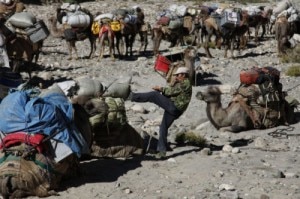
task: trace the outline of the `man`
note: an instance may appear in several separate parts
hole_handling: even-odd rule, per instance
[[[157,105],[165,110],[160,127],[159,137],[157,149],[158,152],[155,157],[158,159],[162,159],[166,157],[168,129],[175,120],[186,110],[191,99],[192,91],[192,87],[188,77],[188,68],[184,67],[179,67],[174,74],[176,76],[174,83],[170,86],[165,87],[155,86],[152,88],[154,91],[143,93],[131,93],[129,98],[134,102],[151,102]]]

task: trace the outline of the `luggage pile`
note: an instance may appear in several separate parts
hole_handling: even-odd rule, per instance
[[[230,29],[237,27],[240,23],[240,17],[239,13],[235,11],[232,9],[224,9],[221,15],[221,17],[220,26],[225,28]]]
[[[58,83],[58,85],[65,93],[69,97],[73,104],[78,104],[82,106],[88,114],[89,120],[93,134],[93,142],[91,154],[96,157],[126,157],[133,154],[140,155],[143,151],[143,141],[139,133],[134,130],[128,123],[127,118],[124,100],[128,97],[130,90],[131,76],[120,78],[108,84],[95,79],[87,78],[78,78],[73,81],[69,81]]]
[[[24,9],[25,8],[23,3],[15,0],[0,0],[0,14],[6,18],[6,19],[13,14],[18,12],[22,12]]]
[[[182,5],[178,5],[174,4],[169,7],[169,8],[158,14],[157,19],[157,25],[160,25],[165,27],[171,30],[173,29],[182,28],[180,27],[190,28],[192,25],[193,17],[195,17],[200,11],[200,10],[195,8],[189,7]]]
[[[63,3],[60,8],[58,13],[57,14],[57,19],[62,25],[63,23],[64,30],[64,34],[65,38],[67,41],[74,40],[74,39],[84,37],[81,33],[91,26],[93,20],[88,11],[84,9],[78,4]]]
[[[280,71],[273,67],[253,67],[246,70],[242,70],[240,73],[240,80],[241,84],[233,98],[239,101],[250,117],[253,123],[255,128],[271,128],[279,125],[285,123],[292,123],[294,119],[294,111],[295,105],[287,102],[286,98],[286,94],[283,90],[282,84],[280,82]],[[244,100],[238,100],[240,99],[246,99]]]
[[[137,24],[138,22],[136,10],[133,6],[133,8],[122,8],[114,10],[113,11],[109,13],[105,13],[97,15],[94,19],[94,21],[92,27],[92,31],[95,35],[99,34],[100,28],[101,28],[101,24],[108,24],[112,30],[112,31],[117,32],[121,30],[121,25],[120,21],[133,25]]]
[[[39,89],[16,90],[8,94],[2,101],[0,105],[0,114],[1,118],[0,127],[0,135],[1,139],[0,146],[0,183],[3,185],[0,189],[0,193],[3,197],[22,198],[31,195],[41,197],[49,196],[53,189],[57,189],[62,178],[77,171],[78,158],[82,155],[89,154],[91,141],[91,132],[88,120],[84,120],[85,116],[83,112],[75,106],[70,103],[68,99],[59,87],[54,87],[42,93]]]
[[[8,13],[5,18],[6,20],[5,24],[0,28],[4,29],[3,34],[8,38],[12,38],[12,35],[17,36],[22,36],[28,38],[32,43],[36,43],[45,39],[49,36],[50,33],[48,29],[43,20],[40,20],[35,17],[32,13],[24,11],[25,8],[23,4],[17,7],[20,3],[16,3],[15,1],[7,1],[3,4],[3,0],[0,7],[4,5],[8,5],[6,3],[9,3],[14,5],[15,9],[4,11],[4,10],[0,12],[4,13]]]
[[[288,0],[282,0],[273,8],[273,12],[270,19],[273,24],[276,20],[276,18],[282,17],[286,17],[288,20],[288,22],[300,21],[300,19],[299,10],[293,5],[292,1]]]
[[[63,3],[60,10],[66,13],[66,15],[62,17],[62,24],[67,24],[71,26],[73,28],[82,28],[82,29],[86,28],[90,25],[91,19],[89,15],[82,10],[81,6],[77,4]]]

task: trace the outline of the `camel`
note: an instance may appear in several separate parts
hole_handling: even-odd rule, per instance
[[[276,91],[267,93],[259,87],[260,86],[255,84],[247,85],[241,85],[235,92],[231,101],[226,108],[223,108],[221,100],[222,88],[221,86],[209,86],[206,91],[197,93],[196,98],[207,103],[206,111],[208,118],[215,128],[221,131],[228,131],[237,133],[238,132],[253,129],[273,128],[279,125],[288,125],[294,123],[294,105],[288,103],[284,98],[283,92],[282,94],[280,83],[276,86],[275,82],[266,81],[260,85],[265,86],[271,87]],[[263,95],[277,96],[278,100],[271,100],[261,101],[260,97],[265,96]]]
[[[39,153],[36,148],[23,143],[23,144],[14,146],[10,148],[1,150],[0,155],[4,161],[1,165],[0,169],[0,173],[3,178],[0,179],[1,183],[0,192],[4,198],[22,198],[30,196],[45,197],[57,194],[55,190],[58,189],[62,178],[78,177],[79,173],[79,159],[74,153],[68,156],[59,162],[55,161],[48,151]],[[92,133],[89,121],[89,116],[83,107],[77,104],[73,104],[74,118],[74,122],[90,149],[92,144]],[[48,145],[49,143],[48,137],[44,138],[44,139]],[[10,155],[12,151],[15,151],[14,155]],[[12,156],[12,159],[6,158]]]
[[[211,40],[212,36],[215,36],[215,40],[217,48],[221,48],[222,43],[225,47],[224,58],[228,58],[228,49],[230,49],[232,59],[234,56],[233,52],[234,48],[234,44],[236,37],[243,40],[242,41],[241,46],[245,46],[246,41],[244,36],[243,36],[248,29],[248,25],[247,21],[248,19],[245,14],[246,13],[240,12],[237,13],[240,15],[241,22],[234,27],[230,28],[228,28],[219,26],[215,18],[209,16],[209,17],[203,19],[203,31],[205,40],[204,43],[204,47],[206,54],[207,58],[211,58],[213,57],[210,52],[209,47],[209,43]]]
[[[254,40],[257,45],[258,39],[259,41],[258,34],[260,27],[262,27],[262,32],[260,38],[261,39],[263,38],[266,32],[266,27],[268,24],[270,20],[269,19],[271,15],[272,10],[267,10],[269,11],[266,11],[252,15],[249,16],[248,23],[249,27],[248,34],[248,38],[250,38],[250,28],[254,28],[255,31]]]
[[[208,118],[215,128],[221,131],[228,131],[237,133],[238,132],[247,130],[255,128],[249,116],[245,110],[239,102],[233,101],[225,108],[222,107],[221,98],[222,91],[218,87],[214,86],[209,86],[206,92],[199,92],[196,94],[196,98],[203,101],[207,103],[206,111]]]
[[[103,57],[105,44],[106,40],[108,42],[109,52],[111,58],[114,59],[114,51],[113,53],[114,47],[114,33],[111,29],[110,25],[106,23],[103,23],[101,26],[99,33],[99,46],[100,50],[99,59],[100,61]]]
[[[140,36],[141,45],[139,49],[138,48],[138,52],[139,56],[141,54],[145,54],[148,44],[148,33],[151,32],[151,28],[152,30],[150,23],[146,22],[147,23],[144,23],[141,27],[138,32],[139,38]]]
[[[286,54],[286,46],[291,33],[290,28],[289,22],[288,21],[286,17],[280,17],[276,20],[275,25],[275,38],[277,41],[277,47],[278,55],[280,56],[284,54]]]
[[[36,43],[32,43],[27,37],[20,36],[16,36],[13,40],[9,41],[7,41],[6,45],[8,56],[10,59],[12,63],[11,65],[13,73],[14,72],[19,72],[24,69],[27,73],[28,71],[29,79],[31,79],[31,74],[33,66],[37,63],[41,49],[43,45],[43,40],[40,41]],[[25,68],[22,67],[24,66],[21,66],[22,62],[26,64]]]
[[[176,65],[171,65],[171,68],[168,73],[166,78],[168,83],[172,84],[174,80],[174,78],[173,73],[176,72],[177,68],[183,66],[187,67],[189,70],[189,79],[192,85],[196,85],[195,67],[194,64],[196,59],[198,55],[197,49],[191,46],[190,46],[186,48],[183,53],[183,62]]]
[[[120,32],[125,41],[125,57],[128,57],[128,53],[131,58],[133,55],[133,44],[135,40],[136,35],[138,31],[137,31],[138,29],[137,24],[127,23],[126,23],[122,20],[120,20],[121,26],[121,30]]]
[[[188,35],[189,33],[188,29],[183,27],[181,27],[174,29],[170,30],[167,26],[164,26],[156,24],[152,29],[153,50],[154,55],[155,55],[159,54],[159,47],[162,40],[166,40],[170,42],[171,43],[170,47],[178,46],[179,44],[183,45],[184,43],[184,36]]]
[[[53,17],[53,16],[49,18],[50,26],[50,33],[53,37],[58,38],[66,39],[65,34],[68,32],[76,35],[75,36],[74,38],[69,40],[65,40],[68,46],[69,54],[68,60],[72,60],[73,59],[72,55],[73,49],[75,53],[75,59],[78,59],[78,54],[76,46],[76,42],[79,41],[83,41],[86,39],[88,39],[90,43],[90,52],[88,56],[88,58],[92,58],[90,57],[94,54],[96,47],[96,43],[95,45],[96,38],[93,34],[91,30],[92,23],[93,21],[93,17],[91,13],[86,9],[82,9],[82,11],[89,15],[90,19],[90,23],[89,26],[84,29],[80,29],[76,30],[66,26],[58,29],[57,25],[58,19],[61,19],[63,15],[64,16],[67,14],[59,8],[58,7],[56,17]]]

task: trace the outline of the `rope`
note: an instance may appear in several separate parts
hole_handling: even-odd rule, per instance
[[[290,132],[294,130],[295,128],[296,127],[289,126],[289,127],[281,129],[277,129],[274,131],[268,133],[268,135],[273,137],[274,138],[283,139],[287,139],[291,136],[300,136],[300,134],[293,133],[295,134],[289,133],[289,134],[286,132]]]
[[[295,86],[290,88],[285,91],[288,92],[294,89],[299,86],[300,86],[300,84],[299,84],[295,85]]]

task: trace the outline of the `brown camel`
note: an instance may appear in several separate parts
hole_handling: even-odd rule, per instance
[[[276,20],[275,25],[275,38],[277,41],[277,47],[278,55],[281,56],[281,55],[286,54],[286,45],[290,36],[290,29],[289,22],[288,22],[286,17],[280,17]]]
[[[109,52],[111,58],[114,59],[114,55],[113,51],[114,47],[114,33],[111,29],[110,25],[106,23],[103,23],[101,26],[99,33],[99,46],[100,50],[99,59],[100,61],[103,57],[105,45],[106,40],[108,42]]]
[[[138,51],[139,56],[141,54],[145,54],[148,44],[148,33],[151,32],[152,27],[151,27],[150,23],[146,22],[147,23],[144,23],[141,27],[138,32],[138,34],[140,38],[141,45]]]
[[[76,42],[79,41],[83,41],[86,39],[88,39],[90,43],[90,52],[88,56],[88,58],[92,58],[90,57],[94,54],[96,47],[96,43],[95,45],[96,38],[94,34],[92,33],[91,28],[93,22],[93,18],[92,14],[86,9],[81,10],[90,16],[90,23],[87,27],[83,29],[81,28],[76,30],[67,26],[66,26],[59,28],[57,26],[58,19],[61,19],[64,15],[65,17],[66,13],[60,9],[57,9],[57,13],[56,17],[51,17],[49,18],[50,26],[50,32],[53,37],[66,39],[65,35],[67,32],[73,34],[75,34],[74,38],[66,40],[68,47],[69,52],[69,56],[68,60],[72,60],[72,53],[74,49],[75,55],[75,59],[78,59],[78,54],[76,46]]]
[[[39,57],[40,51],[43,45],[43,40],[40,40],[42,41],[36,43],[32,43],[27,37],[19,36],[17,35],[13,40],[7,41],[6,45],[8,56],[12,62],[11,67],[12,65],[12,71],[14,72],[27,71],[29,75],[30,80],[31,78],[31,74],[33,66],[37,63]],[[22,63],[25,63],[25,66],[22,65]],[[25,68],[22,67],[27,67]]]
[[[216,87],[210,86],[206,92],[198,92],[196,95],[197,99],[202,100],[207,103],[206,111],[208,118],[215,128],[221,131],[239,132],[255,128],[250,117],[242,106],[238,101],[233,101],[225,108],[222,107],[221,98],[222,93],[219,88],[215,86]]]
[[[208,118],[217,129],[223,131],[238,132],[257,128],[255,129],[271,128],[280,125],[288,125],[294,123],[294,105],[289,105],[287,101],[284,98],[283,94],[274,82],[273,83],[266,81],[260,85],[272,87],[274,91],[266,94],[272,96],[277,96],[278,100],[269,100],[261,101],[260,97],[266,95],[265,91],[261,90],[260,86],[255,84],[240,86],[236,91],[231,101],[225,109],[221,102],[221,87],[213,86],[209,86],[205,92],[199,92],[195,95],[197,99],[205,101],[207,104],[206,110]]]
[[[215,40],[217,48],[221,48],[222,43],[225,47],[224,58],[228,58],[228,50],[230,49],[232,59],[234,56],[233,52],[234,48],[234,43],[236,38],[243,41],[241,41],[241,46],[245,46],[246,41],[244,36],[243,36],[248,29],[248,19],[246,14],[242,12],[238,12],[237,14],[240,15],[240,19],[241,19],[240,23],[231,28],[227,27],[223,27],[219,26],[215,18],[211,17],[203,18],[203,31],[205,40],[204,43],[204,47],[206,54],[207,57],[211,58],[213,57],[210,52],[209,48],[209,44],[211,40],[212,36],[215,36]]]
[[[171,65],[171,66],[170,70],[169,70],[166,78],[168,83],[172,84],[175,79],[173,75],[174,72],[176,72],[177,68],[180,67],[184,66],[188,68],[189,70],[189,79],[192,85],[196,85],[195,67],[194,64],[196,59],[198,55],[197,49],[191,46],[190,46],[186,48],[183,53],[183,62],[180,63],[175,65]]]
[[[124,36],[125,44],[125,57],[128,57],[128,53],[131,58],[133,55],[133,44],[135,40],[136,34],[138,33],[138,29],[137,24],[127,23],[126,23],[122,20],[120,20],[121,26],[121,34],[123,38]]]
[[[254,37],[254,41],[257,43],[259,39],[258,35],[260,27],[262,28],[262,32],[260,36],[260,38],[261,40],[264,36],[266,32],[267,27],[269,23],[271,14],[272,14],[272,10],[270,9],[266,11],[260,11],[262,12],[252,15],[250,15],[248,21],[249,28],[248,33],[248,37],[250,40],[250,28],[254,28],[255,33]]]
[[[168,41],[171,43],[170,47],[172,47],[177,46],[181,44],[182,46],[184,43],[184,36],[187,36],[189,33],[188,29],[183,27],[181,27],[174,29],[170,29],[166,26],[164,26],[156,24],[152,29],[152,35],[153,47],[153,51],[154,55],[160,54],[159,53],[159,49],[161,41],[164,40]]]

